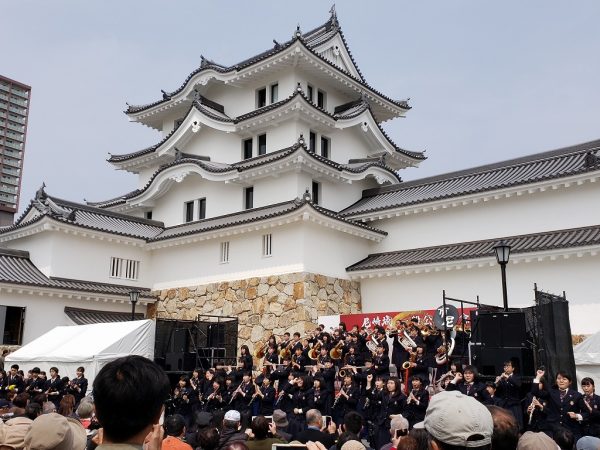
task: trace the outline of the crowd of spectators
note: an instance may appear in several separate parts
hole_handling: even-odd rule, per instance
[[[238,410],[208,412],[199,410],[194,412],[192,420],[187,420],[180,414],[165,415],[165,406],[171,391],[168,378],[163,370],[153,362],[140,356],[129,356],[112,361],[100,370],[93,383],[93,396],[81,396],[81,391],[83,368],[77,372],[80,385],[68,379],[59,395],[50,396],[49,384],[37,368],[31,370],[31,380],[24,378],[20,386],[24,391],[11,395],[18,388],[7,385],[2,391],[3,420],[0,424],[0,450],[17,449],[44,450],[128,450],[136,449],[211,450],[270,450],[286,443],[304,446],[309,450],[370,450],[364,418],[357,411],[347,411],[337,424],[327,420],[317,408],[306,410],[303,427],[292,427],[287,413],[275,408],[270,416],[258,415],[253,417],[249,427],[243,426],[242,416]],[[379,436],[377,442],[386,442],[374,450],[456,450],[460,449],[505,450],[596,450],[600,449],[600,439],[593,436],[578,437],[567,427],[556,424],[551,435],[542,430],[523,432],[517,420],[510,410],[494,405],[487,405],[457,390],[438,392],[430,399],[422,421],[412,424],[401,414],[392,414],[385,436]],[[583,421],[581,413],[575,420]]]

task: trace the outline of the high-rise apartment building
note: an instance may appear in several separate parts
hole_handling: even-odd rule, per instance
[[[14,216],[18,208],[20,191],[29,106],[31,87],[0,75],[0,226],[12,224]]]

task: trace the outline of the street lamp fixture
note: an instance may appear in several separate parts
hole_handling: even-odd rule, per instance
[[[132,305],[132,309],[131,318],[132,321],[135,320],[135,313],[136,305],[138,301],[140,294],[140,292],[136,290],[133,290],[129,292],[129,298]]]
[[[504,311],[507,312],[508,310],[507,289],[506,280],[506,266],[509,260],[511,248],[505,241],[502,241],[493,247],[498,263],[501,267],[503,297]]]

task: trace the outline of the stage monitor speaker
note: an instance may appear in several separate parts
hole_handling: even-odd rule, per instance
[[[498,375],[503,372],[503,368],[504,362],[509,360],[513,361],[517,368],[517,374],[525,376],[535,376],[533,351],[525,347],[493,347],[480,345],[472,342],[469,346],[469,352],[470,364],[476,367],[480,374],[489,376]]]
[[[164,366],[165,370],[170,371],[193,371],[196,367],[196,353],[192,352],[172,352],[166,354]]]
[[[171,339],[170,352],[174,353],[183,352],[187,351],[188,343],[188,330],[185,328],[177,328],[172,331]]]
[[[471,338],[471,342],[476,342],[489,347],[527,347],[526,321],[524,312],[480,312],[476,315],[472,316],[473,329],[473,334]]]

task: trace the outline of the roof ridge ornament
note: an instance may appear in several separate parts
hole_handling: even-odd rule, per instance
[[[292,37],[294,39],[302,39],[302,32],[299,24],[297,24],[297,27]]]
[[[41,202],[47,198],[47,195],[45,191],[46,184],[43,182],[41,187],[36,191],[35,196],[35,200]]]
[[[276,40],[274,39],[273,38],[274,48],[277,49],[281,48],[281,44]]]
[[[170,100],[171,98],[170,94],[169,94],[164,90],[161,89],[161,92],[163,96],[163,100]]]
[[[306,142],[305,141],[303,134],[304,133],[301,133],[297,141],[297,145],[299,146],[303,146],[304,147]]]
[[[586,154],[584,163],[586,168],[596,167],[596,166],[600,165],[600,158],[591,151],[587,152]]]
[[[329,11],[330,15],[331,15],[330,20],[331,24],[335,27],[339,27],[339,22],[337,16],[336,10],[335,3],[333,3]]]
[[[310,193],[308,188],[306,188],[305,191],[302,196],[302,201],[305,203],[311,202],[312,201],[312,197]]]

